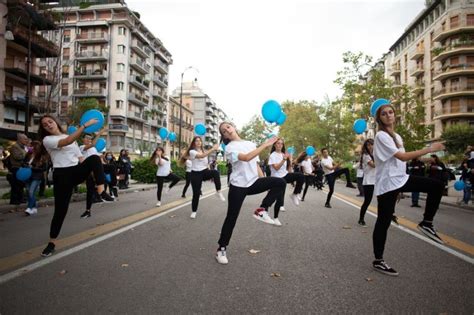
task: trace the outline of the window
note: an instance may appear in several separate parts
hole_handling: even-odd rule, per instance
[[[4,122],[11,123],[15,123],[16,119],[16,109],[14,108],[9,107],[5,107],[4,110]]]
[[[68,89],[68,85],[67,83],[63,83],[62,85],[61,83],[61,95],[64,96],[68,96],[69,92]]]
[[[120,72],[124,72],[125,70],[125,65],[122,63],[117,63],[117,71]]]
[[[459,16],[454,16],[450,18],[450,28],[455,28],[459,26]]]
[[[124,90],[124,82],[121,82],[120,81],[116,82],[117,84],[117,90]]]
[[[452,99],[451,102],[451,111],[449,112],[454,113],[459,113],[460,111],[460,100],[458,99]]]
[[[123,103],[125,103],[121,100],[116,100],[116,108],[118,109],[122,109],[123,107]]]
[[[70,48],[64,48],[63,51],[63,59],[65,60],[69,60],[70,52]]]
[[[120,54],[124,54],[125,52],[125,46],[123,45],[118,45],[118,53]]]
[[[126,28],[121,26],[121,27],[118,28],[118,34],[121,35],[126,35]]]

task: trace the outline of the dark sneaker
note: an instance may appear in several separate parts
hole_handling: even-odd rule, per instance
[[[399,225],[398,218],[397,216],[393,215],[392,218],[392,222],[393,222],[397,225]]]
[[[101,199],[105,202],[112,202],[114,201],[114,197],[113,199],[105,190],[100,194]]]
[[[330,204],[328,203],[326,203],[325,206],[327,208],[332,208]]]
[[[397,276],[399,275],[397,271],[392,268],[385,263],[384,260],[377,260],[373,261],[373,268],[378,271],[387,275],[393,276]]]
[[[91,213],[90,210],[86,210],[80,217],[81,218],[87,218],[91,217]]]
[[[422,207],[418,204],[413,204],[409,207],[415,207],[420,208]]]
[[[421,232],[436,242],[442,244],[444,244],[444,242],[437,234],[432,224],[430,223],[425,222],[421,222],[417,227]]]
[[[359,220],[358,224],[363,227],[367,227],[367,225],[365,221],[363,220]]]
[[[118,188],[117,187],[113,187],[112,190],[113,194],[115,198],[118,198]]]
[[[93,199],[92,203],[101,203],[104,201],[98,197]]]
[[[45,249],[42,251],[41,256],[45,257],[49,257],[50,256],[54,253],[55,249],[55,244],[51,242],[49,242]]]
[[[358,188],[351,183],[350,183],[346,185],[346,187],[354,189]]]

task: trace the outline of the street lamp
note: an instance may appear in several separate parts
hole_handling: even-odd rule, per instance
[[[183,91],[183,79],[184,75],[187,70],[193,69],[198,72],[199,72],[198,69],[197,69],[192,66],[187,66],[189,67],[185,68],[181,74],[181,78],[180,95],[179,117],[179,126],[178,145],[178,150],[181,151],[182,131],[182,109],[183,105],[182,101]]]

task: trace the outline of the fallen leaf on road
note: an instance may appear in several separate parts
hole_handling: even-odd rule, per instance
[[[368,282],[372,282],[374,280],[371,278],[366,278],[365,280]]]
[[[63,276],[64,275],[68,272],[65,270],[61,270],[59,273],[59,275]]]
[[[103,223],[100,223],[96,224],[96,226],[101,226],[105,224]]]
[[[262,251],[260,250],[250,249],[249,252],[251,254],[256,254]]]
[[[271,277],[273,277],[277,278],[281,277],[281,274],[279,273],[271,273]]]
[[[125,263],[121,265],[123,268],[124,266],[124,268],[129,266],[129,264],[125,264]]]
[[[351,227],[349,226],[343,226],[343,229],[351,229]]]
[[[176,217],[176,215],[171,215],[168,217],[172,218]]]

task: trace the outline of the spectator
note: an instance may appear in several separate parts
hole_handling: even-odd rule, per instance
[[[25,211],[26,215],[34,215],[38,212],[36,199],[35,194],[44,178],[44,174],[48,166],[48,155],[45,149],[40,141],[33,141],[31,145],[32,145],[32,149],[27,155],[25,160],[27,164],[31,167],[32,171],[32,175],[26,185],[28,193],[28,205]]]
[[[417,157],[413,159],[412,159],[410,163],[408,165],[408,173],[409,175],[418,176],[425,176],[425,172],[426,168],[425,164]],[[411,207],[420,207],[419,202],[418,204],[419,198],[419,192],[412,192],[412,202]]]
[[[120,152],[118,160],[118,169],[119,181],[118,185],[119,189],[124,189],[128,188],[129,182],[129,176],[131,172],[132,168],[132,165],[128,154],[129,154],[128,150],[124,149],[123,148]]]
[[[4,158],[6,157],[5,153],[6,153],[3,147],[4,146],[0,146],[0,170],[4,170],[5,168],[3,162]]]
[[[469,168],[468,158],[466,158],[462,163],[459,169],[463,172],[462,173],[460,180],[461,180],[465,183],[463,191],[464,192],[462,201],[467,205],[471,199],[473,186],[474,182],[474,168]]]
[[[16,179],[16,173],[21,166],[23,165],[28,149],[27,145],[30,141],[26,135],[22,133],[17,133],[17,141],[10,149],[10,155],[9,160],[10,166],[9,173],[7,179],[11,186],[10,200],[10,204],[18,205],[24,202],[23,197],[24,183]]]
[[[474,147],[470,145],[466,148],[465,154],[467,161],[467,167],[471,169],[474,169]]]
[[[105,175],[109,174],[111,179],[110,183],[105,182],[105,189],[109,188],[110,194],[115,199],[119,198],[118,197],[117,180],[117,163],[114,156],[112,152],[104,152],[101,157]]]

